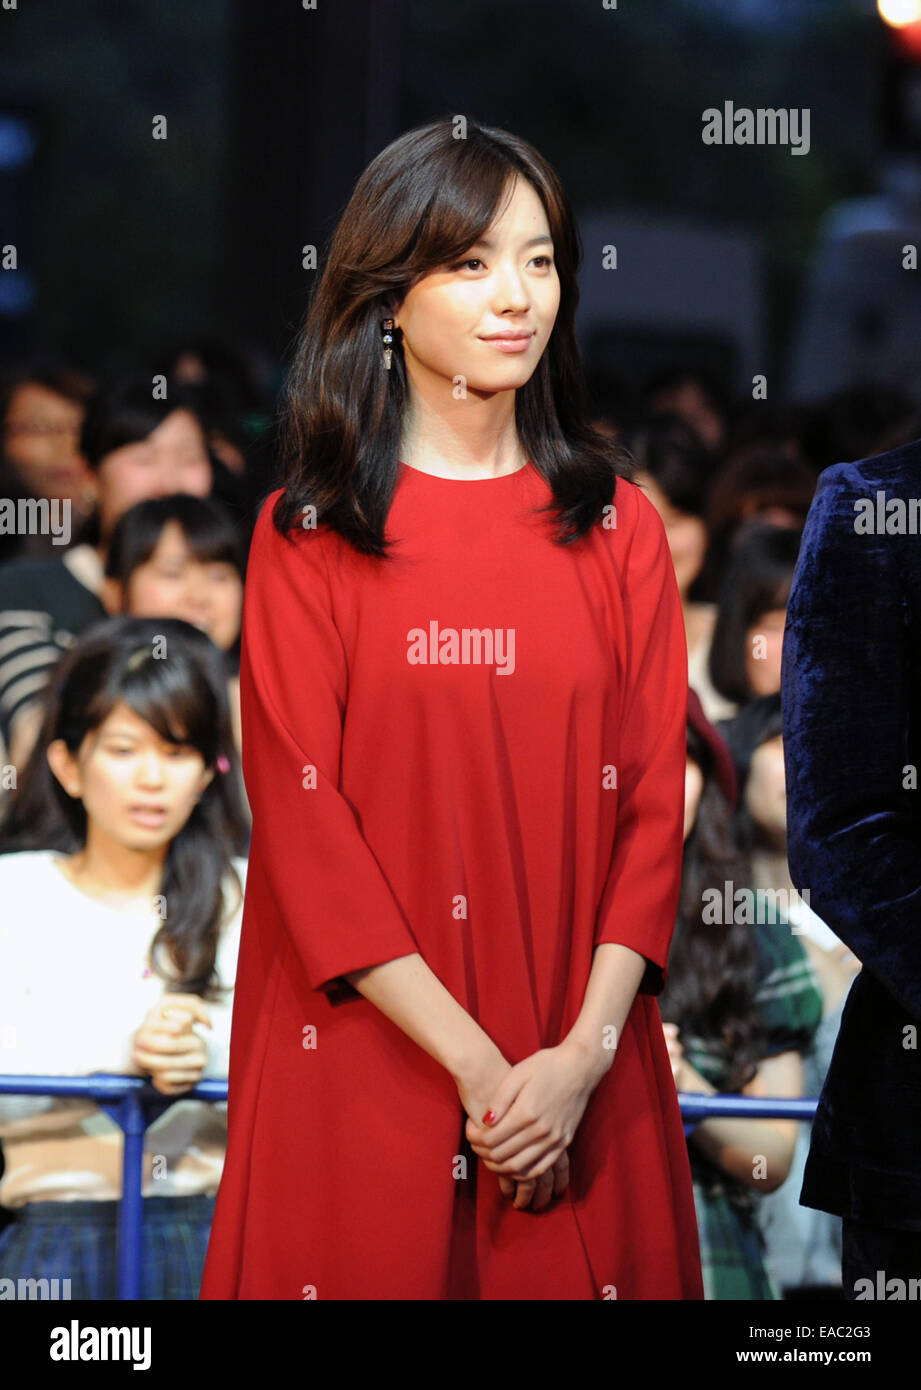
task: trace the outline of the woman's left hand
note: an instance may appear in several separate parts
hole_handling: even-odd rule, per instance
[[[592,1092],[613,1060],[613,1052],[596,1058],[567,1040],[557,1046],[539,1051],[510,1068],[490,1102],[490,1121],[478,1125],[468,1118],[465,1131],[472,1148],[489,1170],[518,1182],[531,1182],[551,1170],[571,1143]]]

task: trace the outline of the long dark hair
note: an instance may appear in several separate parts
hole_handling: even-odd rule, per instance
[[[585,535],[612,501],[618,477],[633,478],[635,469],[616,443],[590,426],[587,393],[574,328],[582,245],[568,198],[555,171],[531,145],[513,134],[467,119],[464,138],[458,138],[457,118],[445,117],[405,133],[378,154],[359,179],[331,239],[325,266],[311,301],[282,394],[280,439],[285,489],[275,505],[272,520],[282,535],[303,524],[305,507],[315,506],[317,519],[344,537],[358,552],[389,559],[384,529],[398,475],[398,457],[409,384],[397,334],[391,370],[383,365],[380,321],[395,311],[411,287],[427,273],[459,258],[491,226],[514,175],[527,179],[542,201],[553,239],[561,293],[558,315],[546,349],[532,377],[515,393],[516,428],[523,447],[552,490],[559,523],[556,539],[564,545]]]
[[[247,852],[248,828],[239,788],[238,768],[220,653],[202,631],[179,619],[116,617],[94,624],[58,662],[44,696],[44,714],[40,731],[0,827],[0,853],[48,848],[72,854],[86,845],[87,815],[82,799],[70,797],[49,768],[45,751],[59,738],[76,757],[86,735],[100,726],[118,702],[124,702],[167,741],[194,745],[210,769],[221,754],[228,760],[229,772],[217,772],[168,846],[160,890],[169,913],[152,940],[151,961],[157,971],[175,989],[208,997],[215,985],[215,961],[224,906],[222,883],[229,874],[242,889],[230,856]],[[170,956],[175,970],[168,974],[155,963],[161,950]]]
[[[764,1030],[754,1005],[757,976],[756,946],[750,926],[734,920],[727,924],[705,923],[702,918],[703,893],[728,881],[745,888],[751,883],[750,860],[735,841],[731,806],[716,779],[713,752],[695,728],[688,724],[688,756],[703,772],[703,785],[696,821],[685,843],[679,911],[670,951],[667,983],[658,1001],[662,1019],[679,1025],[679,1032],[701,1040],[720,1040],[730,1061],[725,1090],[735,1093],[751,1080],[763,1055]]]

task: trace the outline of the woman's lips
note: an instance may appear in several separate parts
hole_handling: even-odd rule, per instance
[[[534,335],[521,338],[487,338],[481,339],[488,345],[496,348],[501,351],[509,353],[521,352],[526,351]]]
[[[165,808],[136,807],[128,807],[128,815],[140,824],[152,827],[160,826],[166,820],[167,812]]]

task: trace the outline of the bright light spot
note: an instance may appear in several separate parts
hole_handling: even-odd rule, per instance
[[[921,21],[921,0],[877,0],[877,6],[880,17],[888,24],[896,28],[901,28]]]

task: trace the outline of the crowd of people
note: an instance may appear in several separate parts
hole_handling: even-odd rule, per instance
[[[197,1298],[226,1137],[226,1105],[181,1098],[202,1077],[225,1077],[251,818],[241,768],[239,658],[247,547],[261,499],[272,489],[274,401],[270,385],[245,353],[205,340],[177,345],[144,372],[99,384],[73,368],[41,359],[13,364],[0,382],[0,491],[10,517],[42,517],[41,502],[69,503],[69,535],[15,525],[0,537],[0,1074],[138,1073],[173,1102],[148,1128],[145,1153],[144,1298]],[[785,612],[805,519],[823,466],[880,452],[921,436],[921,415],[898,390],[854,389],[804,408],[738,401],[705,371],[677,366],[637,386],[593,375],[594,426],[619,440],[664,523],[683,605],[689,657],[684,879],[661,1014],[678,1093],[818,1096],[858,961],[796,891],[787,867],[780,671]],[[687,1129],[707,1299],[777,1299],[840,1290],[840,1219],[797,1204],[809,1127],[795,1120],[705,1118]],[[114,1298],[114,1237],[120,1182],[121,1131],[92,1100],[0,1094],[0,1277],[70,1277],[73,1298]]]

